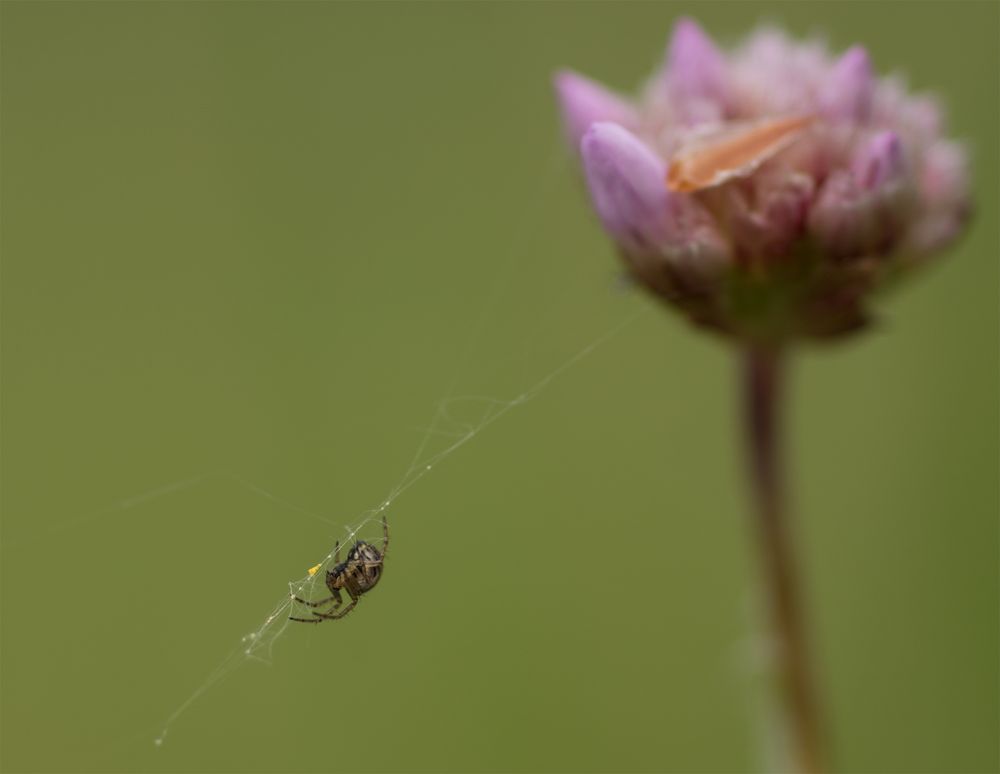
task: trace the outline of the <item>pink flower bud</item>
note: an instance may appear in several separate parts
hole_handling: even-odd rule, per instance
[[[568,133],[574,142],[582,133],[581,154],[595,209],[633,274],[651,291],[702,324],[736,336],[778,338],[830,335],[855,330],[866,317],[865,303],[871,290],[957,238],[970,212],[966,154],[962,146],[942,138],[943,114],[933,97],[909,95],[902,77],[877,78],[865,49],[857,46],[834,58],[816,41],[798,43],[777,29],[760,30],[732,52],[720,51],[696,23],[686,18],[676,25],[661,73],[633,106],[576,74],[562,73],[556,81]]]

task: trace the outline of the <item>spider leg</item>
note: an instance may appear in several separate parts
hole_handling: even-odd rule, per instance
[[[326,620],[335,620],[343,617],[349,613],[356,605],[359,599],[359,597],[348,591],[351,600],[349,604],[341,610],[334,612],[322,613],[314,611],[313,615],[317,617],[315,621]],[[336,610],[340,605],[333,609]]]
[[[337,540],[335,545],[335,549],[334,560],[335,565],[340,565],[341,561],[340,551],[341,545],[339,540]]]
[[[338,598],[333,596],[323,600],[315,601],[311,601],[305,600],[297,596],[293,596],[292,599],[296,602],[311,607],[320,607]]]
[[[295,596],[295,600],[314,608],[332,600],[336,600],[335,604],[329,610],[334,611],[339,609],[343,603],[342,597],[337,589],[334,596],[320,602],[315,603],[302,600]],[[290,616],[288,620],[307,623],[319,623],[329,617],[337,618],[341,616],[330,616],[313,611],[313,615],[318,617],[310,618],[302,618]],[[351,608],[356,602],[352,600]]]
[[[298,597],[292,597],[295,601],[312,608],[320,607],[332,601],[336,602],[330,610],[334,611],[341,607],[343,600],[339,590],[334,588],[332,596],[324,600],[313,602],[302,599]],[[323,619],[307,619],[290,617],[290,620],[313,623]]]
[[[383,514],[382,520],[383,534],[383,542],[381,554],[383,563],[386,556],[389,543],[389,534],[386,516]]]

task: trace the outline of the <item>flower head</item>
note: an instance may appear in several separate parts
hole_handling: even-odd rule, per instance
[[[858,45],[833,58],[819,42],[795,42],[776,29],[758,30],[732,52],[721,51],[695,22],[685,18],[676,25],[661,70],[652,77],[638,99],[629,100],[580,75],[563,70],[555,80],[568,140],[579,152],[596,214],[619,248],[629,270],[646,287],[704,325],[750,340],[832,336],[860,328],[867,319],[866,300],[870,293],[952,242],[960,234],[970,208],[964,147],[942,136],[943,114],[932,98],[908,95],[899,78],[876,78],[867,52]]]

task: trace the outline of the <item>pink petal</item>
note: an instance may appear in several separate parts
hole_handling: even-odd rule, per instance
[[[665,165],[653,151],[625,128],[613,123],[596,123],[591,126],[582,138],[581,151],[587,180],[595,208],[606,229],[621,243],[629,249],[647,252],[656,250],[665,237],[664,219],[667,209],[668,192],[665,183]]]
[[[586,176],[596,210],[604,226],[630,256],[660,256],[695,280],[705,279],[713,275],[729,261],[729,247],[718,231],[710,215],[691,196],[670,194],[665,183],[666,165],[646,144],[621,126],[610,123],[596,123],[585,133],[581,147]]]
[[[902,108],[900,118],[901,124],[907,127],[923,141],[932,141],[941,135],[944,130],[944,118],[941,106],[936,98],[926,95],[920,95],[907,101]]]
[[[968,161],[965,149],[958,143],[941,140],[927,149],[919,181],[922,215],[914,225],[910,243],[919,252],[930,252],[944,248],[960,234],[970,214],[971,207],[969,197]]]
[[[854,257],[863,253],[870,229],[871,216],[864,203],[862,193],[851,175],[842,170],[837,170],[825,181],[809,214],[809,230],[822,250],[835,258]]]
[[[901,237],[912,199],[912,187],[907,184],[904,155],[899,137],[892,131],[882,131],[871,137],[862,147],[852,162],[851,170],[836,170],[825,182],[810,213],[809,227],[819,244],[834,258],[850,258],[885,252]]]
[[[677,101],[675,108],[684,120],[711,120],[721,117],[729,97],[730,86],[727,60],[697,23],[690,18],[682,18],[675,26],[668,48],[665,66],[662,77],[671,96]]]
[[[577,149],[584,134],[593,123],[601,121],[617,123],[633,130],[639,124],[635,108],[626,100],[594,81],[571,71],[564,70],[557,73],[554,78],[554,85],[561,109],[564,128],[571,147]]]
[[[820,99],[821,110],[828,118],[856,122],[866,122],[871,115],[875,83],[870,59],[866,50],[858,45],[848,50],[834,65],[826,80]]]
[[[954,207],[966,198],[968,190],[968,159],[964,148],[958,143],[940,140],[926,150],[920,183],[921,193],[929,203],[940,206]]]
[[[779,259],[787,254],[792,245],[800,238],[805,227],[805,221],[814,193],[814,182],[810,176],[792,172],[785,174],[776,174],[761,178],[752,198],[755,208],[750,210],[747,199],[733,190],[730,202],[733,214],[731,226],[741,256],[765,261]]]
[[[904,171],[905,161],[899,136],[893,131],[882,131],[873,136],[861,149],[853,161],[852,168],[856,183],[864,190],[874,191],[890,185],[899,180]]]

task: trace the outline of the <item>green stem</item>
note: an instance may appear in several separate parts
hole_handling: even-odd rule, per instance
[[[801,774],[818,774],[823,770],[820,719],[808,653],[804,619],[784,492],[781,453],[779,412],[782,405],[782,354],[777,348],[751,347],[746,350],[743,375],[745,419],[757,538],[766,604],[782,719],[791,747],[791,762]]]

